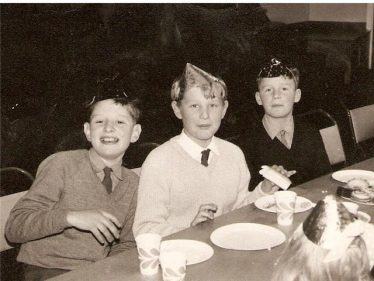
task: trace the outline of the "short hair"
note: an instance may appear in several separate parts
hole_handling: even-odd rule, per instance
[[[130,115],[136,124],[138,122],[141,116],[140,104],[140,100],[136,98],[132,98],[128,95],[123,86],[119,85],[119,83],[110,79],[105,79],[97,85],[97,89],[95,95],[91,99],[85,106],[88,110],[87,109],[86,121],[90,121],[92,113],[95,108],[97,103],[104,100],[111,99],[115,104],[119,104],[123,106],[126,106],[128,110]]]
[[[187,89],[191,88],[191,84],[194,85],[199,86],[203,88],[210,88],[210,91],[204,91],[204,98],[214,98],[218,93],[223,100],[227,100],[228,93],[226,84],[222,79],[218,78],[191,64],[187,63],[187,65],[183,73],[177,78],[173,82],[171,89],[171,100],[173,101],[180,102],[184,97],[184,95]],[[210,85],[199,85],[194,78],[190,77],[196,75],[203,77]]]
[[[309,240],[304,233],[301,226],[294,233],[288,241],[286,246],[281,256],[277,262],[271,281],[312,281],[316,280],[333,281],[337,280],[342,281],[368,281],[372,280],[370,276],[370,266],[365,241],[360,237],[356,237],[351,243],[344,254],[340,259],[328,262],[323,262],[329,250],[323,248]]]
[[[270,61],[263,65],[258,74],[257,77],[256,82],[257,80],[257,85],[259,86],[263,78],[272,78],[281,76],[284,78],[286,78],[294,80],[295,86],[296,90],[297,89],[299,85],[300,75],[298,68],[290,64],[287,64],[276,58],[272,58]]]
[[[106,98],[108,99],[112,99],[115,104],[119,104],[126,107],[127,108],[130,115],[136,124],[137,123],[138,123],[141,116],[141,112],[139,108],[140,101],[137,99],[129,100],[125,98],[118,98],[114,97],[116,98]],[[91,120],[91,116],[98,102],[102,101],[107,99],[103,99],[95,101],[93,103],[87,106],[88,111],[86,119],[89,122]]]

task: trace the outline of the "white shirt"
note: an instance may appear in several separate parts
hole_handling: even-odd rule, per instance
[[[208,159],[208,165],[211,161],[212,157],[215,157],[211,154],[219,155],[219,151],[214,136],[208,146],[204,148],[197,144],[190,138],[185,134],[184,130],[183,129],[177,140],[176,141],[192,158],[200,163],[201,161],[201,156],[202,156],[201,152],[209,148],[211,152]]]

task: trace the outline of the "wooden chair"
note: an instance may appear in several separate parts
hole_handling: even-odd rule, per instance
[[[23,191],[0,197],[0,261],[0,272],[1,280],[22,280],[23,276],[23,268],[22,264],[16,261],[17,256],[19,251],[19,245],[12,244],[8,242],[5,236],[5,225],[11,211],[13,207],[16,203],[27,191]]]
[[[0,169],[1,176],[0,193],[1,196],[7,195],[23,191],[28,190],[34,180],[34,176],[30,173],[22,168],[16,167],[5,167]]]
[[[10,213],[10,212],[15,204],[22,196],[26,194],[27,191],[21,191],[23,192],[19,192],[4,196],[0,197],[0,211],[1,209],[0,218],[1,218],[0,225],[0,251],[2,252],[13,247],[13,245],[9,244],[5,237],[5,225]]]
[[[353,139],[356,144],[359,144],[367,140],[374,138],[374,104],[370,104],[372,105],[368,105],[361,107],[348,110],[348,114],[350,121],[351,130]]]
[[[346,155],[344,150],[338,125],[335,119],[327,112],[322,109],[314,109],[307,112],[297,115],[297,118],[302,118],[306,122],[313,124],[315,127],[319,129],[325,148],[327,154],[329,159],[330,165],[335,169],[340,169],[341,167],[346,165]]]
[[[356,160],[360,160],[365,159],[374,156],[374,104],[369,104],[371,105],[367,105],[351,109],[345,107],[349,121],[352,139],[354,146],[355,151],[354,151]]]

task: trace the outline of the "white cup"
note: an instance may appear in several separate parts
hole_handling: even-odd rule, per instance
[[[176,251],[164,251],[166,252],[161,252],[160,257],[160,263],[162,268],[162,272],[163,280],[166,281],[182,281],[185,279],[186,269],[186,264],[187,262],[185,253]]]
[[[293,219],[295,210],[296,199],[297,195],[295,192],[291,191],[278,191],[274,193],[274,195],[276,204],[277,216],[277,223],[280,225],[286,225],[284,226],[290,225],[293,223]]]
[[[143,275],[153,275],[157,273],[159,268],[160,245],[161,241],[161,235],[154,233],[145,233],[139,235],[135,238],[137,245],[138,252],[138,256],[140,261],[140,270]]]
[[[355,215],[357,215],[359,206],[358,204],[351,202],[342,202],[343,204],[349,212]]]

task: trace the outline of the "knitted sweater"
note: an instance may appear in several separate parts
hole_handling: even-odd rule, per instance
[[[87,150],[75,150],[73,151],[59,152],[48,157],[40,164],[35,181],[25,196],[14,206],[6,225],[6,236],[11,242],[24,243],[21,247],[17,260],[25,263],[47,268],[57,268],[71,270],[104,258],[110,253],[115,253],[135,246],[132,230],[132,226],[136,205],[138,177],[135,173],[123,167],[122,171],[123,181],[120,181],[112,193],[108,194],[106,190],[92,169]],[[90,232],[82,231],[68,226],[66,219],[68,210],[89,210],[91,209],[100,209],[114,215],[123,225],[120,236],[119,243],[115,243],[111,248],[107,245],[101,245]]]
[[[252,202],[264,194],[259,188],[252,192],[247,189],[250,177],[243,153],[237,146],[216,137],[216,143],[220,154],[211,154],[212,159],[209,166],[205,167],[191,157],[176,141],[176,136],[151,152],[146,159],[142,167],[139,185],[138,202],[133,229],[135,236],[141,233],[150,232],[156,232],[163,236],[188,228],[197,214],[201,204],[215,203],[218,207],[215,217],[223,214]]]
[[[291,149],[286,148],[277,138],[271,139],[260,121],[253,129],[247,131],[241,138],[238,144],[244,152],[246,159],[252,175],[252,180],[250,184],[250,190],[254,188],[263,178],[259,173],[262,165],[281,165],[288,170],[297,170],[296,174],[290,177],[293,186],[297,185],[322,175],[331,171],[331,167],[324,146],[322,139],[318,130],[305,123],[303,123],[295,119],[294,134]]]

